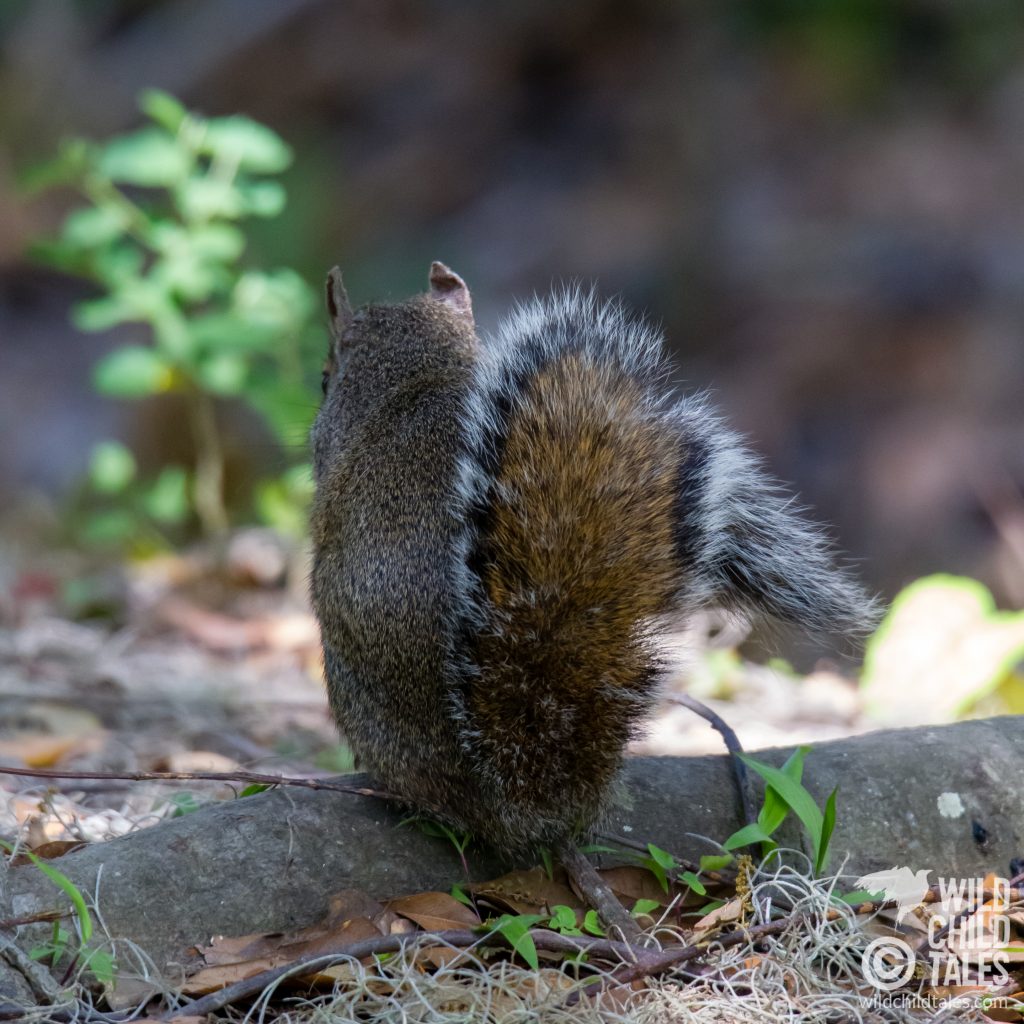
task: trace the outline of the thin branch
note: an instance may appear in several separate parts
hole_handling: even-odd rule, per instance
[[[120,772],[76,771],[0,766],[0,774],[38,778],[122,781],[197,781],[236,782],[274,786],[287,786],[347,793],[393,801],[402,801],[399,796],[385,791],[333,782],[326,779],[307,779],[241,771],[233,772],[182,772],[160,771],[124,773]]]
[[[570,878],[590,906],[596,911],[607,928],[618,930],[627,943],[640,942],[642,930],[584,854],[579,851],[573,843],[567,841],[557,849],[558,857]]]
[[[500,933],[482,934],[466,930],[453,930],[434,933],[419,933],[382,936],[339,946],[337,950],[308,960],[267,970],[188,1003],[164,1014],[161,1019],[168,1020],[183,1016],[205,1016],[259,993],[268,987],[288,977],[301,977],[344,960],[398,952],[409,946],[426,945],[444,945],[457,948],[480,946],[508,948],[510,944]],[[564,936],[552,931],[534,930],[529,933],[538,949],[571,954],[585,952],[589,955],[628,962],[649,954],[626,944],[598,938]]]
[[[735,732],[716,712],[688,694],[669,696],[669,700],[694,712],[703,718],[721,735],[730,756],[743,811],[744,822],[747,826],[757,821],[750,782],[746,767],[739,755],[743,753],[743,749]]]

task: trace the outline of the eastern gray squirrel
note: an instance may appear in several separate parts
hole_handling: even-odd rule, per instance
[[[390,791],[445,822],[513,851],[540,844],[563,848],[600,818],[625,747],[657,700],[660,665],[657,640],[666,623],[707,605],[761,613],[822,632],[858,633],[873,623],[876,606],[846,571],[836,566],[821,532],[804,519],[702,396],[673,397],[660,336],[653,328],[583,290],[568,289],[518,307],[493,337],[477,338],[468,289],[458,274],[435,262],[426,293],[397,304],[351,308],[337,268],[327,278],[332,343],[324,375],[324,400],[311,433],[316,491],[312,512],[314,606],[320,622],[331,709],[357,757]]]

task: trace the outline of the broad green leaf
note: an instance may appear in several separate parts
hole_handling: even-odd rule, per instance
[[[262,181],[263,182],[238,183],[238,193],[241,203],[241,208],[246,214],[266,218],[277,216],[286,206],[287,196],[284,188],[276,182]]]
[[[861,685],[868,710],[876,719],[893,724],[949,722],[970,713],[980,699],[1000,697],[1006,710],[1006,698],[1011,696],[1013,671],[1024,659],[1024,611],[1000,611],[990,591],[977,580],[943,574],[924,577],[909,585],[896,597],[879,628],[867,644]]]
[[[173,372],[170,366],[155,350],[138,346],[127,346],[109,353],[94,369],[94,383],[101,393],[117,397],[141,397],[166,391],[173,383]]]
[[[702,871],[720,871],[730,866],[733,862],[735,858],[730,854],[722,855],[702,855],[699,861],[699,866]]]
[[[648,843],[647,847],[652,859],[667,871],[673,870],[676,866],[676,862],[673,856],[669,853],[659,848],[652,843]]]
[[[92,486],[101,493],[113,494],[123,491],[135,476],[137,467],[133,456],[126,446],[116,441],[103,441],[94,446],[90,460],[89,477]]]
[[[234,261],[241,254],[245,247],[245,236],[240,230],[228,224],[214,223],[195,226],[187,233],[187,243],[202,259],[226,262]]]
[[[87,207],[71,212],[64,221],[61,236],[63,241],[73,246],[85,249],[97,248],[113,240],[123,234],[128,224],[128,217],[118,206],[111,203],[98,206]]]
[[[186,108],[174,97],[165,91],[157,89],[146,89],[141,95],[139,105],[142,111],[172,135],[177,133],[188,115]]]
[[[146,512],[158,522],[172,525],[179,524],[187,517],[189,508],[188,477],[184,469],[177,466],[168,466],[162,470],[155,481],[143,495],[142,500]]]
[[[810,794],[801,784],[782,771],[774,767],[760,762],[744,754],[738,755],[748,767],[757,772],[801,820],[814,843],[816,859],[822,836],[824,821],[822,811],[818,808]]]
[[[108,287],[123,287],[125,282],[138,278],[142,271],[144,264],[143,252],[135,242],[123,240],[106,246],[91,254],[91,265],[94,276],[104,283]]]
[[[706,895],[706,888],[695,873],[691,871],[685,871],[679,875],[679,880],[684,883],[692,890],[699,895]]]
[[[248,372],[247,362],[238,355],[231,353],[212,354],[202,360],[197,367],[197,376],[202,385],[210,391],[218,395],[231,396],[241,394],[245,389]]]
[[[78,302],[71,308],[71,321],[79,330],[90,333],[105,331],[123,322],[141,319],[141,315],[118,295],[114,295],[100,298]]]
[[[517,954],[534,970],[539,970],[539,964],[536,947],[533,939],[528,930],[542,920],[541,915],[515,915],[505,914],[488,925],[492,933],[496,932],[501,934],[509,943]]]
[[[181,817],[195,812],[199,810],[199,805],[194,795],[187,792],[181,792],[174,795],[166,802],[174,808],[171,817],[174,818]]]
[[[550,927],[557,930],[575,930],[577,926],[576,914],[570,907],[563,905],[557,905],[552,908],[552,916],[550,922]]]
[[[243,798],[256,795],[269,789],[270,788],[268,784],[254,783],[243,788],[240,792],[238,797]]]
[[[241,195],[233,183],[212,178],[205,175],[192,175],[181,183],[175,191],[176,203],[186,221],[207,221],[219,218],[232,220],[241,216],[247,211]]]
[[[635,917],[651,914],[662,905],[657,901],[648,899],[638,899],[631,911],[631,915]]]
[[[241,170],[261,174],[275,174],[284,170],[291,164],[292,152],[289,146],[271,129],[244,116],[237,115],[210,119],[207,123],[200,149],[220,162],[237,164]]]
[[[727,839],[724,844],[724,848],[730,851],[761,842],[772,842],[772,836],[759,823],[755,822],[741,828]]]
[[[596,911],[592,909],[586,911],[582,927],[584,931],[594,936],[603,937],[607,934],[601,924]]]
[[[849,893],[838,895],[837,899],[847,904],[854,905],[870,901],[875,901],[882,902],[885,898],[885,892],[881,891],[873,892],[865,890],[857,890]]]
[[[190,161],[187,153],[165,131],[151,126],[129,135],[115,138],[101,148],[98,160],[98,171],[112,181],[147,187],[171,186],[182,180],[188,172]]]
[[[82,966],[90,971],[93,975],[102,985],[109,986],[113,984],[116,973],[116,962],[111,954],[102,950],[94,949],[92,950],[83,950],[80,959]]]

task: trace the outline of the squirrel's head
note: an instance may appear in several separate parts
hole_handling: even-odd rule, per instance
[[[441,262],[431,264],[428,291],[396,305],[372,304],[353,310],[344,287],[340,270],[334,267],[327,276],[326,293],[331,339],[323,373],[323,401],[311,432],[315,479],[320,480],[331,454],[341,452],[354,431],[372,425],[378,416],[400,416],[401,406],[430,398],[453,373],[463,377],[474,361],[478,346],[469,291],[463,280]]]

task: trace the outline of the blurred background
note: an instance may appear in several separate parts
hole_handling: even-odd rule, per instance
[[[424,288],[430,260],[445,260],[469,281],[480,326],[492,328],[513,302],[565,280],[589,281],[664,325],[683,386],[712,389],[718,405],[833,533],[870,587],[890,598],[910,581],[941,570],[982,580],[1003,609],[1024,605],[1024,10],[1018,0],[786,0],[472,3],[467,0],[6,0],[0,11],[0,609],[36,654],[56,642],[65,660],[97,659],[94,675],[118,685],[210,692],[211,663],[165,662],[104,662],[106,634],[42,632],[35,648],[25,638],[30,608],[164,639],[170,629],[221,658],[255,650],[262,679],[290,682],[276,650],[316,677],[316,635],[301,600],[306,578],[282,536],[301,542],[309,485],[304,437],[316,405],[326,333],[319,294],[327,267],[341,264],[353,301],[399,299]],[[867,727],[850,692],[830,686],[815,736]],[[930,664],[913,688],[896,672],[911,705],[900,720],[920,719],[936,683]],[[992,647],[995,679],[1024,647],[1024,621]],[[765,683],[754,725],[795,696]],[[965,614],[993,637],[1000,630],[983,593]],[[201,537],[234,537],[227,556],[188,555]],[[286,587],[299,619],[288,619],[258,588]],[[254,738],[282,750],[280,735],[246,733],[233,757],[244,760]],[[103,568],[117,562],[151,567],[127,582]],[[705,690],[719,692],[734,662],[713,669]],[[777,734],[752,733],[752,741],[794,737],[790,721]],[[953,701],[937,717],[963,714]]]
[[[888,593],[928,570],[953,569],[982,577],[1008,602],[1024,602],[1020,484],[1024,477],[1024,7],[1012,0],[966,5],[940,0],[751,0],[715,5],[682,2],[473,4],[308,0],[8,0],[0,9],[0,497],[6,512],[32,494],[59,503],[84,478],[94,442],[117,435],[149,469],[186,457],[187,437],[167,428],[167,401],[117,402],[93,393],[90,369],[115,344],[148,343],[145,326],[85,337],[67,320],[70,305],[96,289],[25,258],[31,241],[56,234],[75,197],[62,189],[26,198],[18,183],[69,135],[102,140],[140,126],[139,92],[157,86],[206,116],[244,113],[274,129],[294,150],[282,179],[289,199],[279,215],[251,223],[245,264],[291,267],[317,289],[327,266],[340,263],[355,301],[394,298],[422,289],[429,260],[443,258],[469,280],[481,325],[492,326],[512,302],[561,280],[584,279],[662,322],[687,385],[712,388],[727,415],[826,521],[873,585]],[[282,457],[254,423],[226,402],[229,490],[238,494]]]

